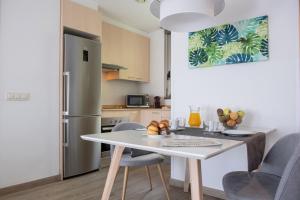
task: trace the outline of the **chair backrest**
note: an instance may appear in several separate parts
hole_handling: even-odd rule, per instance
[[[120,131],[129,130],[134,130],[144,128],[146,128],[142,125],[137,123],[129,122],[123,122],[125,123],[121,123],[117,124],[114,128],[113,126],[112,132]]]
[[[277,142],[276,142],[268,153],[263,162],[261,167],[260,167],[259,171],[275,175],[282,177],[284,171],[287,165],[295,151],[300,142],[300,134],[298,133],[293,133],[295,134],[290,134],[282,138]]]
[[[129,122],[122,122],[124,123],[120,123],[116,125],[116,126],[112,128],[112,132],[122,131],[129,130],[134,130],[144,128],[146,128],[142,125],[137,123]],[[123,153],[132,153],[132,150],[129,148],[125,148]],[[110,152],[111,156],[113,155],[114,147],[114,145],[111,145],[110,148]]]
[[[275,200],[296,200],[300,199],[300,144],[299,144],[293,155],[287,165],[285,169],[282,177],[280,182],[275,196]]]

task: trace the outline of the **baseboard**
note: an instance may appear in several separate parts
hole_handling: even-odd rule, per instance
[[[223,191],[207,187],[203,187],[203,190],[204,194],[221,199],[225,199],[225,195]],[[169,184],[172,186],[182,188],[182,191],[184,186],[184,181],[174,179],[170,179]]]
[[[55,176],[49,177],[25,183],[20,184],[7,187],[3,188],[0,188],[0,196],[3,196],[11,193],[18,192],[23,190],[30,189],[35,187],[44,185],[59,181],[61,180],[60,174]]]

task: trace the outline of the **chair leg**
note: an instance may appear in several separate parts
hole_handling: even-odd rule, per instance
[[[150,191],[152,191],[152,183],[150,173],[149,167],[147,166],[145,166],[146,171],[149,182],[150,186]]]
[[[160,164],[157,164],[157,167],[162,181],[164,189],[166,194],[167,200],[170,200],[168,189],[165,181],[164,175],[162,171],[161,166]]]
[[[127,166],[125,167],[124,176],[123,185],[122,196],[122,200],[125,200],[126,193],[127,187],[128,177],[129,167]]]

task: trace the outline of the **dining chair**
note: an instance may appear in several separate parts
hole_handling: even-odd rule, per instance
[[[223,185],[226,197],[229,200],[300,200],[300,133],[294,133],[286,136],[279,140],[271,149],[265,158],[260,168],[254,172],[232,172],[224,176],[223,181]]]
[[[165,192],[167,199],[170,200],[168,189],[166,184],[165,179],[161,166],[161,164],[164,160],[164,156],[161,155],[156,153],[152,153],[147,151],[138,150],[138,149],[125,148],[120,162],[120,166],[125,167],[122,195],[122,200],[125,200],[127,186],[129,170],[129,167],[145,167],[150,186],[150,190],[152,190],[152,184],[149,167],[151,165],[156,165],[158,169],[159,173]],[[137,123],[126,122],[124,123],[120,123],[115,126],[112,130],[112,132],[130,130],[142,129],[146,127]],[[113,155],[114,147],[114,145],[111,145],[111,149],[110,150],[111,156]]]

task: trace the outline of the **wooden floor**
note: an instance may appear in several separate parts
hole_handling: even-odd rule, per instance
[[[100,200],[106,177],[107,169],[103,169],[99,172],[96,172],[59,182],[50,184],[19,192],[0,197],[0,200]],[[128,188],[126,198],[128,200],[162,200],[166,199],[162,184],[156,167],[150,167],[150,171],[153,182],[153,190],[149,192],[149,185],[146,173],[145,172],[145,168],[130,168],[129,173]],[[120,169],[120,170],[111,195],[111,200],[120,200],[121,196],[122,184],[124,169]],[[190,200],[190,195],[183,192],[183,189],[174,187],[170,187],[170,195],[172,200]],[[169,178],[169,166],[164,164],[163,169],[165,171],[167,182]],[[205,196],[204,200],[220,200],[212,197]]]

